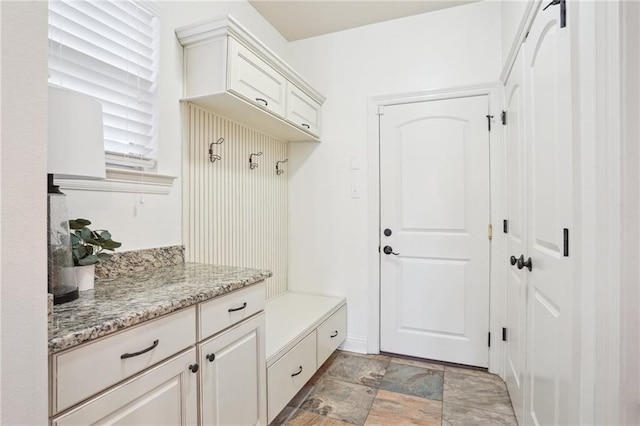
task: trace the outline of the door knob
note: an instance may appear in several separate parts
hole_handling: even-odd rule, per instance
[[[524,256],[525,255],[521,255],[517,260],[517,268],[522,270],[525,266],[530,272],[532,269],[532,261],[530,257],[525,261]]]
[[[517,258],[516,257],[512,255],[510,258],[510,263],[513,267],[514,264],[515,266],[517,262]]]
[[[387,228],[384,231],[384,235],[387,236],[387,237],[392,235],[392,233],[391,229]]]
[[[392,247],[388,245],[383,248],[383,252],[387,255],[388,255],[392,254],[396,256],[400,254],[398,253],[393,252],[393,248]]]

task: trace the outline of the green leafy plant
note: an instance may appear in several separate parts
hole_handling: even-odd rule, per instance
[[[121,243],[111,240],[111,234],[106,230],[99,230],[93,231],[87,227],[92,224],[89,220],[77,218],[69,221],[69,227],[71,231],[72,255],[75,266],[83,266],[95,264],[102,261],[106,261],[111,258],[111,254],[103,252],[106,251],[113,251],[121,246]]]

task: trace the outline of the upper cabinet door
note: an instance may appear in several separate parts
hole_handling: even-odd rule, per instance
[[[230,91],[247,99],[253,103],[281,117],[285,117],[285,107],[287,79],[252,52],[232,38],[228,37],[229,61],[227,88]]]
[[[287,112],[286,117],[288,121],[300,128],[315,136],[319,136],[320,118],[320,111],[321,105],[315,101],[309,96],[293,84],[291,82],[288,86],[287,97]]]

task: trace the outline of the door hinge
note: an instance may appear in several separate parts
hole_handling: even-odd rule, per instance
[[[502,330],[502,341],[507,341],[507,328],[503,327]]]
[[[488,332],[488,347],[492,346],[491,345],[491,332]]]
[[[381,248],[380,245],[378,248],[378,252],[381,253]]]
[[[491,122],[493,118],[493,115],[486,115],[488,122],[488,131],[491,131]]]
[[[543,11],[550,7],[551,6],[556,5],[560,5],[560,28],[562,28],[566,27],[566,1],[564,0],[553,0],[542,9]]]
[[[491,242],[492,238],[492,226],[490,223],[488,226],[488,238]]]
[[[503,221],[503,233],[508,233],[508,221],[509,220],[505,219]]]
[[[565,257],[569,257],[569,229],[564,227],[563,232],[563,240],[564,244],[563,251],[563,256]]]
[[[507,112],[503,110],[501,113],[501,119],[502,125],[506,125],[507,123]]]

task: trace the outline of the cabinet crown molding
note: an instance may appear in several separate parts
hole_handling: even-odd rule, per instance
[[[204,21],[175,29],[176,36],[183,47],[187,47],[216,38],[220,38],[226,36],[231,36],[263,60],[309,96],[316,102],[322,106],[326,98],[311,86],[295,71],[255,36],[242,26],[230,15]]]

